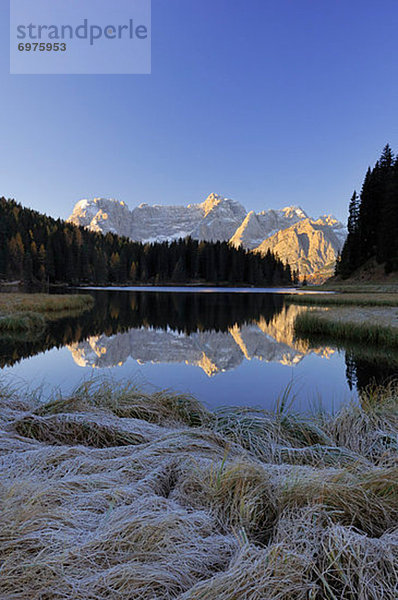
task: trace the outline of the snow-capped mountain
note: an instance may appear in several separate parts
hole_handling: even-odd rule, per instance
[[[170,206],[141,204],[130,211],[124,203],[112,199],[96,198],[92,200],[82,200],[76,204],[69,221],[75,224],[85,226],[94,231],[111,232],[127,236],[136,241],[145,242],[158,242],[182,238],[189,236],[206,241],[229,240],[246,216],[246,210],[239,202],[222,197],[216,194],[211,194],[203,203],[184,206]]]
[[[82,200],[76,204],[69,221],[96,231],[116,233],[141,242],[160,242],[190,236],[195,239],[209,241],[228,241],[236,247],[242,246],[247,249],[260,252],[266,252],[268,248],[278,253],[281,259],[286,260],[303,275],[315,275],[326,270],[328,275],[345,240],[346,232],[344,226],[330,215],[312,219],[300,207],[290,206],[277,210],[265,210],[258,213],[249,212],[238,202],[213,193],[203,203],[171,206],[141,204],[130,210],[125,203],[113,199],[97,198],[90,200]]]
[[[92,200],[85,199],[78,202],[75,206],[73,212],[68,221],[74,224],[83,226],[93,231],[99,231],[105,233],[111,232],[123,236],[130,236],[131,230],[131,212],[123,201],[120,202],[113,199],[96,198]]]

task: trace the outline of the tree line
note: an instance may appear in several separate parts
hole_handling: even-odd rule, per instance
[[[171,242],[142,244],[112,233],[93,232],[86,229],[23,207],[14,200],[1,197],[0,202],[0,279],[24,281],[26,285],[43,285],[59,283],[78,284],[174,283],[190,283],[195,282],[260,285],[289,285],[297,279],[297,273],[292,273],[289,265],[284,263],[269,250],[265,256],[230,246],[227,242],[205,242],[186,238]]]
[[[380,158],[372,170],[369,166],[359,196],[355,190],[349,203],[348,236],[336,265],[336,274],[346,279],[357,269],[371,259],[375,259],[379,264],[383,264],[386,273],[398,270],[398,156],[394,158],[393,152],[387,143]]]

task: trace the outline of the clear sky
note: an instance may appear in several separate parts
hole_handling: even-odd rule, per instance
[[[152,0],[152,74],[119,76],[9,75],[9,1],[0,0],[0,194],[51,215],[67,217],[78,199],[98,196],[118,198],[132,207],[139,203],[182,204],[202,201],[211,191],[237,199],[249,209],[260,210],[298,204],[313,216],[330,212],[345,221],[348,201],[354,188],[360,188],[366,167],[375,162],[387,141],[398,151],[398,0]]]

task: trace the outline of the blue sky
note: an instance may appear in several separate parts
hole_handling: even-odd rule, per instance
[[[182,204],[202,201],[211,191],[237,199],[249,209],[260,210],[298,204],[313,216],[331,212],[345,221],[348,201],[354,187],[359,188],[368,165],[376,161],[386,141],[398,151],[398,63],[397,58],[398,4],[397,0],[152,0],[152,74],[119,76],[9,75],[9,13],[7,0],[0,0],[0,194],[52,215],[68,217],[75,202],[84,197],[105,196],[123,200],[131,207],[139,203]]]

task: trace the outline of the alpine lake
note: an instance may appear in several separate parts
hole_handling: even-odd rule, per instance
[[[292,293],[291,289],[155,287],[131,287],[127,288],[87,288],[74,291],[94,296],[95,307],[88,312],[49,323],[45,331],[30,338],[23,335],[0,339],[0,380],[4,383],[36,390],[44,400],[60,394],[70,394],[82,381],[100,377],[132,381],[140,388],[150,391],[166,389],[194,396],[211,409],[227,406],[253,406],[274,411],[282,402],[301,412],[323,410],[334,413],[343,403],[358,399],[358,392],[372,382],[382,383],[397,373],[398,353],[386,353],[380,349],[337,343],[332,340],[297,338],[294,333],[294,321],[298,314],[312,307],[286,303],[286,294]]]

